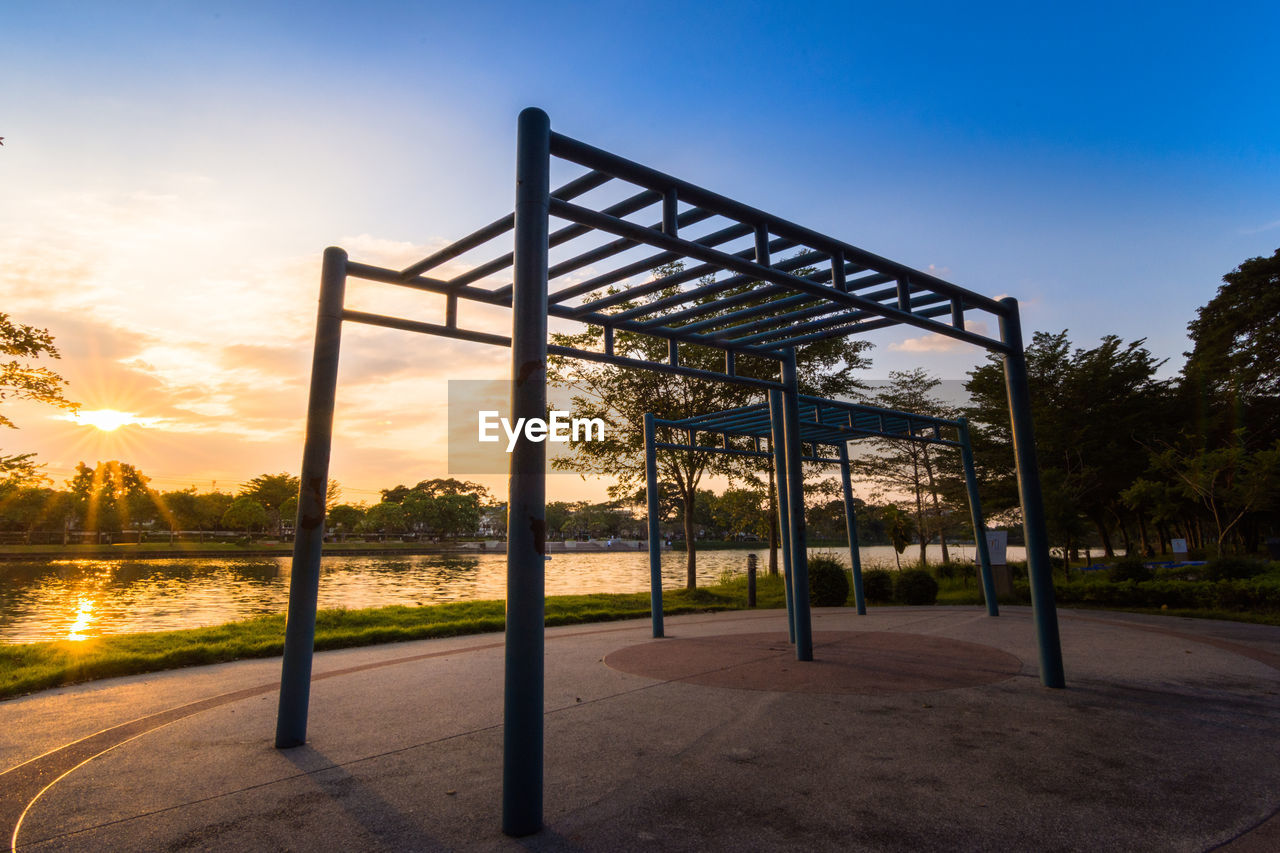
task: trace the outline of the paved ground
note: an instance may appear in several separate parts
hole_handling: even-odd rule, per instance
[[[502,637],[485,635],[326,653],[317,657],[308,746],[284,752],[272,748],[279,660],[245,662],[101,682],[0,702],[0,812],[0,833],[22,850],[1032,850],[1280,850],[1280,628],[1166,618],[1063,611],[1062,631],[1068,690],[1048,690],[1039,685],[1030,613],[1014,607],[993,619],[967,608],[880,608],[861,618],[849,610],[815,610],[815,663],[797,664],[786,646],[784,615],[773,611],[668,618],[668,640],[651,641],[646,620],[548,630],[545,831],[518,841],[500,834]]]

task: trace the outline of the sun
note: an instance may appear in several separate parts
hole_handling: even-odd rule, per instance
[[[77,422],[94,427],[102,431],[111,432],[123,426],[142,422],[134,414],[111,409],[100,409],[91,411],[80,411],[70,417]]]

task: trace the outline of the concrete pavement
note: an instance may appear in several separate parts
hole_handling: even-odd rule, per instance
[[[307,746],[282,752],[272,748],[279,660],[251,661],[79,685],[0,703],[0,810],[0,830],[22,850],[1069,850],[1277,850],[1280,843],[1280,627],[1062,610],[1066,691],[1040,686],[1029,609],[1007,607],[997,619],[971,608],[874,608],[864,618],[847,609],[814,609],[815,663],[796,663],[785,645],[785,613],[766,611],[668,617],[668,639],[651,641],[648,620],[549,629],[547,642],[545,831],[521,840],[500,833],[502,741],[502,636],[480,635],[318,654]]]

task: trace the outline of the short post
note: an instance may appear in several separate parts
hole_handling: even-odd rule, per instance
[[[1006,347],[1003,358],[1024,530],[1033,613],[1036,628],[1042,684],[1052,688],[1063,688],[1065,684],[1045,517],[1035,446],[1030,396],[1017,301],[1010,296],[999,301],[1006,311],[1000,317],[1001,338]]]
[[[661,573],[661,549],[659,523],[660,511],[656,459],[656,431],[654,415],[647,412],[644,416],[644,432],[649,561],[651,586],[651,607],[652,637],[661,639],[664,635],[662,582]]]
[[[290,590],[283,655],[275,746],[282,749],[305,744],[309,702],[327,487],[340,348],[347,255],[341,248],[329,247],[324,254],[311,379],[290,581]]]
[[[784,595],[787,609],[789,642],[795,643],[794,598],[792,584],[792,564],[790,510],[788,498],[787,461],[784,450],[785,444],[783,421],[783,408],[780,391],[770,390],[769,397],[771,424],[770,444],[773,452],[778,505],[780,547],[783,557]]]
[[[752,608],[756,607],[756,597],[757,555],[754,553],[750,553],[747,559],[747,607]]]

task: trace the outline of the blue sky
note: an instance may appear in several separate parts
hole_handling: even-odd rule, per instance
[[[1075,342],[1090,345],[1104,334],[1142,338],[1177,371],[1189,321],[1232,267],[1280,246],[1280,88],[1273,47],[1280,6],[1271,4],[985,4],[664,3],[370,4],[16,3],[7,8],[0,40],[6,71],[0,79],[0,250],[7,259],[0,292],[15,317],[51,328],[65,351],[61,368],[86,406],[125,408],[153,421],[133,428],[141,467],[207,486],[294,466],[319,253],[337,243],[372,260],[395,259],[461,234],[503,213],[511,199],[515,115],[526,105],[543,106],[558,130],[989,294],[1019,297],[1026,331],[1069,329]],[[421,416],[377,403],[391,387],[401,401],[435,393],[396,340],[356,336],[344,370],[361,414],[348,422],[361,447],[335,454],[335,475],[367,491],[423,468]],[[86,453],[124,451],[35,409],[20,412],[23,431],[5,437],[4,450],[35,449],[58,471]],[[955,380],[982,356],[895,334],[878,338],[871,378],[919,364]],[[447,351],[481,379],[506,373],[499,354]]]

